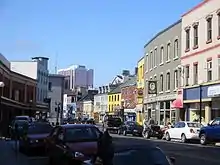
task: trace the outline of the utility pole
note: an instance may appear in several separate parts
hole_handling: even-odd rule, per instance
[[[58,53],[56,51],[55,62],[55,74],[57,74],[57,63]]]

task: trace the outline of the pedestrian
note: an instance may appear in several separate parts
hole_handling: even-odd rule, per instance
[[[94,164],[99,157],[102,161],[102,165],[113,165],[114,152],[114,148],[112,140],[112,138],[109,134],[108,131],[105,131],[100,137],[98,141],[98,148],[97,155],[94,159],[93,162]]]

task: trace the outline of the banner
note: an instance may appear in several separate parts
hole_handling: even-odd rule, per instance
[[[148,94],[157,94],[157,81],[148,81]]]

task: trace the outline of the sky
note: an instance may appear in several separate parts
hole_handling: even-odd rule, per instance
[[[49,63],[49,68],[51,73],[55,73],[55,66],[59,68],[65,68],[73,64],[77,64],[84,65],[88,68],[93,68],[95,73],[94,82],[95,86],[105,85],[109,83],[113,80],[114,76],[121,73],[123,69],[127,69],[134,73],[137,62],[144,54],[144,44],[148,42],[155,34],[180,19],[182,14],[186,12],[202,0],[153,0],[155,1],[146,0],[61,0],[0,0],[0,53],[4,55],[8,60],[28,60],[34,56],[45,56],[50,58]]]

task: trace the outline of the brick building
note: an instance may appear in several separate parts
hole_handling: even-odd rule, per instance
[[[4,56],[0,54],[0,80],[1,84],[5,84],[0,87],[0,133],[6,133],[2,130],[7,130],[9,122],[11,121],[14,116],[19,115],[28,115],[32,116],[34,115],[36,111],[45,111],[49,108],[46,106],[40,106],[36,104],[36,94],[35,96],[36,88],[36,84],[37,84],[36,80],[30,78],[19,74],[14,72],[10,70],[10,63]]]

